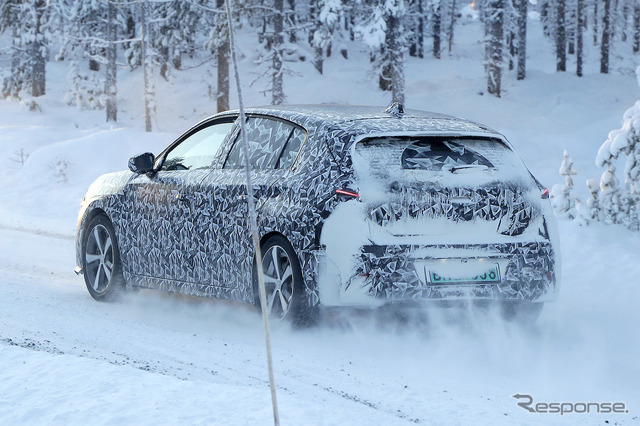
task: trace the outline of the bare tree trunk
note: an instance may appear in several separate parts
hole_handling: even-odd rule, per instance
[[[417,56],[420,58],[424,58],[424,28],[425,22],[424,7],[423,0],[418,0],[418,11],[419,15],[418,19],[417,38]]]
[[[228,34],[228,29],[224,40],[217,50],[217,94],[216,98],[217,104],[217,112],[225,111],[229,109],[229,52],[230,50]],[[216,0],[216,5],[219,10],[223,10],[225,0]]]
[[[404,103],[404,91],[405,85],[403,61],[403,53],[400,46],[398,29],[399,25],[399,20],[396,16],[390,15],[386,18],[385,44],[382,49],[383,51],[382,55],[385,60],[379,76],[379,86],[381,90],[392,92],[392,102],[397,102]]]
[[[624,0],[621,13],[622,23],[621,36],[621,40],[622,42],[626,42],[628,37],[627,32],[628,32],[628,28],[629,20],[628,18],[630,14],[629,11],[629,4],[626,0],[625,2]],[[617,1],[615,7],[614,5],[614,10],[618,9],[617,8]]]
[[[147,55],[147,49],[149,46],[149,34],[148,23],[146,18],[147,8],[147,0],[143,0],[140,4],[141,48],[144,85],[144,107],[145,129],[146,132],[152,132],[152,114],[154,109],[153,104],[153,100],[155,96],[152,78],[152,73],[150,61]]]
[[[633,25],[633,52],[636,53],[640,50],[640,4],[636,4],[634,8]]]
[[[566,71],[566,47],[565,16],[565,9],[564,0],[557,1],[556,16],[556,32],[555,36],[556,58],[556,71],[560,71],[562,72]]]
[[[526,46],[527,28],[528,0],[518,0],[518,16],[517,20],[518,24],[518,49],[517,72],[517,80],[523,80],[526,76]]]
[[[100,70],[100,63],[94,59],[89,59],[89,70],[92,71],[96,72]],[[95,52],[91,52],[92,56],[93,55],[97,54]]]
[[[583,37],[584,13],[582,9],[584,5],[584,0],[577,0],[576,9],[576,74],[579,78],[583,76]]]
[[[314,53],[313,64],[316,70],[321,74],[323,74],[323,50],[321,47],[317,47],[315,48],[314,49]]]
[[[46,92],[45,57],[46,47],[42,40],[43,36],[42,31],[42,22],[45,11],[46,4],[45,0],[36,0],[33,6],[35,10],[34,37],[29,46],[29,50],[31,65],[31,74],[30,78],[31,86],[31,93],[33,97],[43,96]]]
[[[273,44],[271,48],[272,56],[272,105],[278,105],[283,103],[285,98],[283,90],[283,64],[282,60],[283,30],[283,0],[274,0],[274,7],[275,11],[274,16],[274,25]]]
[[[433,7],[432,38],[433,36],[433,55],[435,59],[440,59],[441,42],[441,9],[440,0],[435,0]]]
[[[389,45],[388,24],[387,22],[387,33],[385,36],[385,46],[381,47],[380,51],[380,55],[384,59],[386,59],[386,62],[384,62],[380,71],[379,78],[379,86],[380,90],[384,91],[388,91],[392,89],[392,69],[387,46]]]
[[[117,103],[117,46],[115,42],[117,38],[116,6],[110,1],[107,4],[106,38],[109,44],[106,50],[107,59],[105,85],[105,93],[107,97],[106,106],[106,122],[112,121],[116,123],[118,110]]]
[[[291,12],[290,15],[291,24],[291,28],[289,32],[289,42],[293,43],[297,43],[296,25],[295,4],[295,0],[288,0],[289,7]]]
[[[355,33],[354,29],[356,24],[355,23],[355,17],[353,13],[354,12],[351,12],[349,18],[349,37],[350,41],[354,41],[355,39]]]
[[[609,71],[610,38],[611,10],[610,6],[611,0],[604,0],[603,3],[604,10],[603,13],[603,26],[601,42],[601,51],[600,72],[606,75]]]
[[[409,56],[415,57],[424,58],[424,21],[425,19],[423,10],[423,0],[416,0],[417,10],[416,24],[414,28],[412,41],[409,47]]]
[[[126,15],[126,39],[132,40],[136,38],[136,22],[135,22],[132,9],[128,9],[125,11]],[[131,45],[131,42],[127,42],[123,44],[124,50],[129,49]]]
[[[319,20],[318,0],[311,0],[309,7],[309,18],[313,26],[309,32],[309,45],[313,46],[314,56],[312,60],[314,68],[321,74],[323,74],[323,51],[322,47],[318,45],[314,40],[314,36],[321,26],[321,22]],[[348,20],[345,20],[345,27],[347,24]]]
[[[168,81],[168,74],[169,52],[169,47],[167,46],[161,46],[163,45],[159,46],[158,51],[161,60],[160,69],[160,76],[166,80]]]
[[[448,30],[448,50],[449,54],[451,53],[452,49],[453,40],[455,23],[456,13],[456,0],[452,0],[451,17],[450,24]]]
[[[594,4],[593,19],[593,45],[597,47],[598,40],[598,36],[599,18],[598,20],[599,11],[598,7],[599,1],[594,1],[593,4]]]
[[[569,17],[569,21],[570,25],[567,26],[567,54],[571,55],[575,54],[576,30],[577,22],[576,13],[576,9],[572,6],[574,6],[573,2],[568,2],[569,9],[568,13]]]
[[[175,70],[181,70],[182,64],[182,56],[183,52],[179,50],[177,50],[172,57],[171,61]]]
[[[485,51],[487,78],[487,91],[497,97],[501,97],[501,83],[502,71],[503,49],[504,2],[504,0],[486,0],[484,7],[485,7]]]
[[[398,18],[392,15],[387,18],[387,35],[389,36],[387,45],[389,55],[391,78],[392,102],[398,102],[404,104],[405,99],[404,86],[405,86],[403,62],[403,53],[399,44],[399,25]]]
[[[514,68],[514,60],[513,60],[517,53],[516,52],[516,46],[514,42],[515,36],[515,34],[510,28],[507,35],[507,45],[509,53],[508,59],[509,59],[508,63],[508,67],[509,71],[513,70]]]

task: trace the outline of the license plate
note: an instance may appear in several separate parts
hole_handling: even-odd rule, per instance
[[[490,268],[481,274],[477,275],[473,277],[459,278],[454,278],[442,276],[432,271],[429,271],[429,279],[432,284],[463,283],[496,283],[500,282],[500,278],[497,264],[496,266]]]

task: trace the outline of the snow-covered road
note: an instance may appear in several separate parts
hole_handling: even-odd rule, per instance
[[[440,311],[432,312],[428,322],[406,324],[389,318],[360,317],[334,321],[309,331],[295,332],[280,324],[273,331],[274,362],[282,424],[376,424],[441,423],[600,424],[607,420],[629,425],[639,421],[640,401],[637,333],[640,316],[634,308],[640,291],[633,285],[640,260],[640,244],[620,248],[614,230],[604,227],[586,235],[571,223],[563,223],[563,245],[573,252],[565,254],[565,282],[560,301],[547,306],[536,328],[524,329],[500,322],[491,314]],[[271,417],[262,329],[258,314],[245,306],[143,291],[114,303],[96,303],[89,296],[80,277],[73,275],[73,237],[0,228],[0,386],[0,424],[72,424],[173,423],[270,424]],[[531,414],[516,405],[514,394],[531,394],[537,402],[626,402],[629,414]],[[619,253],[601,264],[592,246],[603,243]],[[451,316],[463,315],[465,320],[453,320]],[[611,279],[598,281],[609,273]]]

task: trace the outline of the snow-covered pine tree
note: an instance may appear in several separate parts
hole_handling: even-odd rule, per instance
[[[637,0],[619,0],[612,2],[611,19],[612,26],[610,35],[612,44],[615,40],[619,44],[629,45],[631,51],[634,51],[634,35],[636,30],[635,27],[635,10],[640,4]]]
[[[101,63],[105,63],[104,56],[106,44],[104,37],[104,29],[101,24],[105,17],[98,1],[66,0],[56,3],[63,17],[63,44],[56,58],[58,60],[69,60],[68,80],[71,86],[65,97],[67,103],[82,109],[99,109],[105,106],[104,88],[97,73]],[[81,64],[87,64],[88,59],[88,65],[86,69]]]
[[[382,4],[375,2],[365,3],[360,11],[361,22],[356,26],[356,32],[370,49],[374,52],[379,52],[373,64],[373,72],[378,75],[379,85],[382,90],[390,90],[392,94],[392,102],[404,103],[404,53],[407,49],[408,39],[404,30],[403,21],[406,10],[405,0],[390,0]]]
[[[7,30],[11,31],[12,46],[11,47],[11,65],[8,73],[3,76],[2,89],[2,96],[5,98],[11,97],[17,99],[28,77],[27,68],[27,62],[23,53],[24,49],[23,46],[24,42],[20,36],[20,28],[17,24],[21,19],[22,11],[21,0],[7,0],[0,3],[0,34]]]
[[[602,221],[602,213],[600,205],[600,185],[596,179],[587,179],[586,183],[590,196],[587,200],[586,204],[577,199],[575,207],[577,220],[580,225],[587,225],[594,221]]]
[[[271,92],[271,104],[276,105],[284,103],[286,98],[284,93],[283,80],[283,75],[289,71],[285,67],[284,61],[285,47],[285,36],[291,33],[290,28],[285,28],[285,14],[291,13],[285,10],[284,0],[254,0],[246,6],[250,13],[257,16],[261,22],[261,28],[258,32],[258,39],[264,50],[260,54],[257,64],[262,67],[266,66],[265,70],[254,82],[263,77],[268,77],[270,81],[269,87],[265,92]],[[287,24],[291,23],[287,19]]]
[[[576,214],[575,210],[577,198],[574,193],[574,185],[572,176],[577,174],[573,168],[573,161],[566,150],[563,151],[563,159],[559,171],[560,176],[565,176],[565,182],[563,185],[559,184],[554,185],[550,194],[552,207],[558,215],[572,219],[576,218]]]
[[[601,210],[601,217],[604,222],[610,224],[624,224],[628,213],[625,209],[626,205],[624,201],[624,195],[623,191],[620,187],[616,174],[616,168],[612,157],[602,160],[606,154],[602,155],[599,150],[597,164],[601,167],[603,166],[607,168],[603,173],[600,180],[600,189],[599,202]]]
[[[9,74],[3,80],[3,88],[2,92],[4,97],[12,96],[18,98],[22,89],[30,89],[30,96],[37,97],[44,95],[46,91],[46,64],[48,53],[48,47],[51,37],[51,29],[49,25],[51,6],[46,0],[5,0],[0,5],[0,33],[10,29],[12,33],[12,65]]]
[[[622,223],[632,229],[638,229],[640,225],[638,221],[640,205],[640,100],[624,113],[622,127],[610,132],[607,139],[600,148],[595,163],[600,167],[606,167],[600,181],[602,205],[606,221],[612,223]],[[619,159],[621,154],[626,156],[624,171],[624,188],[619,187],[616,175],[615,161]],[[640,66],[636,71],[640,79]]]
[[[120,21],[124,21],[125,25],[124,32],[130,37],[135,34],[134,38],[128,38],[130,45],[124,52],[125,60],[132,70],[142,67],[144,111],[145,129],[148,133],[152,131],[156,107],[154,73],[162,62],[159,55],[152,42],[155,38],[157,24],[164,20],[157,16],[163,3],[149,0],[138,0],[134,2],[117,3],[123,5],[122,17]]]
[[[156,36],[152,40],[152,44],[158,53],[160,75],[164,78],[168,79],[169,68],[180,69],[182,62],[182,54],[193,49],[195,37],[199,29],[200,21],[206,11],[198,2],[179,0],[164,1],[153,6],[154,10],[155,32]],[[213,6],[208,1],[203,4],[209,8]]]
[[[69,60],[69,72],[68,77],[71,87],[66,96],[67,102],[84,109],[97,109],[106,108],[106,121],[117,121],[117,50],[119,34],[124,32],[124,19],[121,5],[114,0],[60,0],[55,3],[57,14],[62,17],[59,31],[62,35],[62,46],[57,56],[57,60]],[[104,75],[99,74],[103,69]]]
[[[323,72],[323,58],[324,52],[334,40],[339,32],[340,26],[345,17],[345,6],[341,0],[311,0],[310,9],[312,28],[310,32],[310,43],[314,50],[314,57],[313,62],[316,69],[321,75]]]

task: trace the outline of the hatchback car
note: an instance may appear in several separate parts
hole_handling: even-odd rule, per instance
[[[259,262],[264,272],[269,313],[278,319],[287,318],[300,325],[314,321],[319,308],[344,306],[377,307],[403,303],[422,305],[432,301],[488,301],[497,303],[508,316],[528,315],[536,318],[544,303],[557,298],[560,261],[554,220],[546,190],[530,173],[504,136],[480,124],[444,115],[413,110],[395,104],[387,109],[336,105],[274,106],[246,110],[246,128],[262,256],[257,263],[249,232],[245,159],[237,111],[222,112],[197,124],[156,156],[148,152],[131,158],[128,170],[101,176],[90,187],[82,203],[77,225],[77,273],[83,273],[89,293],[97,300],[108,298],[118,289],[151,288],[259,304],[255,265]]]

